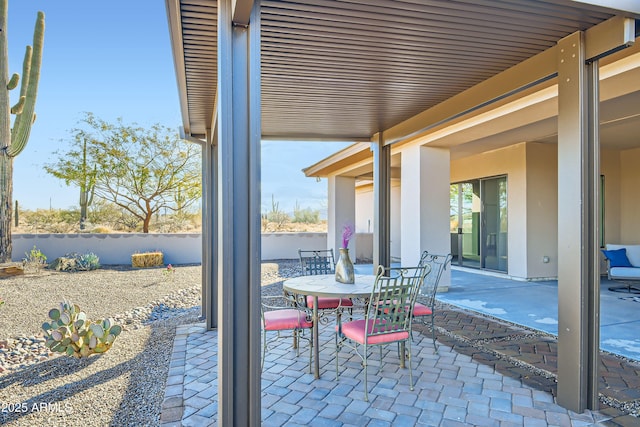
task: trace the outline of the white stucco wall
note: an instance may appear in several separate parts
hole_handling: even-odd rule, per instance
[[[401,203],[400,184],[399,180],[392,180],[391,185],[391,191],[390,222],[391,226],[390,233],[390,250],[392,261],[400,260],[401,254]],[[356,226],[357,233],[373,233],[373,211],[374,201],[373,186],[369,185],[356,188],[356,206],[355,210]]]
[[[335,253],[339,253],[338,249],[342,247],[342,236],[344,225],[355,225],[356,217],[356,202],[355,177],[330,176],[328,179],[328,207],[327,211],[328,227],[327,248],[333,248]],[[349,257],[355,262],[354,255],[357,251],[357,240],[353,239],[349,242]]]
[[[633,149],[620,152],[620,158],[621,182],[619,187],[621,196],[620,221],[620,243],[627,244],[636,244],[640,243],[640,224],[638,212],[640,212],[640,197],[638,197],[640,185],[640,169],[638,166],[640,163],[640,149]],[[607,178],[606,188],[612,187],[614,183],[609,183]]]
[[[526,143],[526,188],[527,220],[526,231],[527,261],[526,273],[529,279],[557,277],[558,265],[557,255],[558,251],[557,237],[558,233],[558,201],[557,144]],[[548,262],[544,262],[544,257],[548,257]]]
[[[12,259],[17,262],[23,259],[25,252],[29,251],[34,245],[46,255],[49,261],[71,252],[84,253],[92,252],[99,256],[101,264],[110,265],[121,264],[126,265],[131,263],[131,254],[154,251],[163,251],[165,264],[184,264],[201,263],[202,246],[200,234],[153,234],[131,233],[129,234],[14,234],[12,238],[13,242]]]
[[[163,251],[165,264],[201,264],[201,234],[86,234],[13,234],[13,261],[20,261],[25,257],[25,253],[35,246],[47,256],[49,261],[72,252],[83,253],[93,252],[99,256],[102,265],[131,265],[131,254],[150,251]],[[262,260],[289,259],[298,259],[298,249],[322,249],[327,247],[327,233],[262,233]],[[356,233],[357,260],[371,260],[373,251],[372,244],[372,235],[367,233]]]
[[[624,241],[622,238],[623,234],[622,229],[624,226],[621,216],[621,191],[622,185],[621,176],[622,172],[621,159],[625,152],[606,150],[601,150],[601,173],[605,178],[604,188],[605,198],[605,219],[604,223],[605,231],[605,243],[636,243],[631,241]]]

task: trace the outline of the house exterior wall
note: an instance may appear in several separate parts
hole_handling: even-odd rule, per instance
[[[530,279],[557,277],[558,265],[558,215],[558,185],[557,148],[556,144],[528,143],[525,145],[526,151],[526,214],[527,220],[525,233],[519,230],[510,228],[509,233],[526,234],[526,277]],[[511,217],[509,217],[509,226],[511,223]]]
[[[356,188],[356,205],[355,209],[356,229],[357,233],[373,233],[373,215],[374,197],[372,184]],[[400,260],[401,254],[401,223],[400,182],[397,180],[392,180],[391,185],[391,203],[390,212],[391,216],[390,223],[390,245],[391,257],[394,262]]]
[[[609,150],[601,150],[601,173],[604,177],[605,218],[604,222],[605,232],[605,243],[632,243],[623,241],[620,236],[625,235],[621,232],[623,225],[621,219],[621,186],[622,188],[621,179],[622,174],[621,165],[622,152]]]
[[[451,183],[496,176],[506,175],[508,192],[508,276],[530,280],[556,278],[558,266],[558,202],[557,145],[533,142],[523,142],[509,147],[451,161]],[[605,243],[640,243],[640,224],[636,212],[640,211],[640,198],[622,196],[635,194],[640,186],[640,149],[626,150],[601,150],[601,172],[605,177]],[[356,227],[359,234],[373,230],[373,186],[357,188],[356,205]],[[391,252],[394,259],[400,259],[400,182],[394,180],[392,184]]]
[[[527,238],[526,234],[527,224],[527,173],[527,143],[521,143],[501,149],[487,152],[477,155],[451,161],[451,182],[453,183],[475,179],[505,175],[507,176],[507,204],[508,226],[508,275],[518,278],[527,278]]]
[[[619,243],[626,244],[636,244],[640,243],[640,224],[638,212],[640,212],[640,197],[638,197],[640,185],[640,168],[637,167],[640,162],[640,149],[632,149],[620,152],[620,185],[615,186],[615,182],[609,183],[605,175],[607,194],[611,187],[620,189],[620,230]],[[607,243],[616,243],[611,240]]]

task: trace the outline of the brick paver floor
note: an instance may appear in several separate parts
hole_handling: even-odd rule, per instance
[[[396,346],[384,350],[383,362],[380,367],[378,351],[373,352],[369,370],[369,403],[363,400],[363,373],[359,358],[345,350],[340,353],[341,376],[336,381],[332,328],[326,325],[321,332],[321,379],[315,380],[308,370],[307,347],[303,347],[298,358],[289,338],[283,340],[267,354],[262,379],[262,422],[264,426],[437,426],[441,425],[518,426],[583,426],[592,425],[623,426],[640,425],[640,420],[603,402],[599,410],[576,414],[555,404],[556,340],[552,337],[537,334],[518,326],[447,306],[437,311],[438,354],[434,353],[429,330],[419,324],[414,338],[412,359],[415,390],[410,391],[408,370],[399,368]],[[217,331],[205,331],[203,323],[179,327],[176,335],[161,417],[162,426],[217,426]],[[622,402],[634,402],[640,395],[640,366],[603,353],[600,386],[602,396]]]

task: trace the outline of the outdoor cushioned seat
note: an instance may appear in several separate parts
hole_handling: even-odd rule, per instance
[[[608,274],[608,279],[624,283],[624,286],[617,286],[609,287],[609,290],[617,292],[623,292],[640,293],[640,289],[637,284],[640,280],[640,245],[606,244],[606,250],[601,250],[607,260]]]
[[[375,281],[365,309],[365,318],[351,321],[342,324],[338,321],[335,338],[336,350],[335,362],[336,366],[336,378],[339,378],[339,352],[342,347],[351,348],[357,356],[361,358],[364,372],[364,399],[368,402],[367,363],[369,348],[376,345],[380,347],[380,362],[383,358],[382,344],[398,343],[399,347],[400,368],[404,368],[406,359],[409,363],[409,376],[410,390],[414,390],[412,369],[411,340],[411,325],[413,305],[418,291],[430,269],[429,267],[404,267],[397,269],[392,269],[379,266],[377,272]]]
[[[284,309],[282,310],[264,311],[264,329],[270,331],[275,331],[299,329],[307,329],[313,327],[313,323],[309,320],[307,320],[306,314],[304,311],[296,309]]]
[[[318,297],[318,309],[335,309],[339,307],[353,307],[353,302],[348,298],[344,298],[322,297]],[[307,306],[312,309],[314,304],[314,296],[307,296]]]
[[[417,301],[414,305],[414,309],[413,314],[415,316],[428,316],[432,314],[432,309],[418,302]]]
[[[286,296],[261,296],[261,303],[262,335],[263,340],[262,345],[261,371],[263,369],[268,346],[277,339],[285,337],[282,333],[285,331],[291,331],[292,335],[286,335],[293,338],[294,347],[299,356],[299,339],[301,338],[309,342],[309,370],[311,373],[312,350],[311,339],[304,336],[303,331],[307,329],[313,330],[314,325],[311,319],[310,313],[304,308],[298,308],[297,303],[294,299]],[[268,340],[266,332],[270,332],[273,337]]]
[[[376,322],[375,326],[372,319],[368,321],[368,328],[366,328],[367,322],[363,319],[362,319],[344,323],[341,328],[342,334],[346,337],[362,345],[364,345],[367,332],[382,332],[386,330],[383,322]],[[409,335],[409,332],[405,330],[383,334],[379,335],[372,335],[368,336],[367,343],[371,345],[395,342],[408,339]],[[338,326],[336,326],[336,331],[338,331]]]

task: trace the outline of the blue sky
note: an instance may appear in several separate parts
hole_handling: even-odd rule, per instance
[[[9,46],[9,72],[21,73],[25,45],[31,44],[37,11],[44,10],[46,23],[43,60],[36,107],[37,117],[27,147],[14,161],[14,197],[24,209],[77,207],[79,191],[45,173],[42,165],[53,160],[52,153],[57,150],[64,150],[72,137],[71,131],[88,111],[107,121],[114,121],[121,116],[125,122],[149,126],[157,122],[176,129],[182,125],[164,0],[113,0],[109,1],[49,0],[9,0],[9,21],[7,30]],[[301,169],[348,145],[344,143],[290,143],[269,141],[262,144],[262,183],[263,211],[270,210],[272,193],[282,209],[290,212],[297,201],[303,207],[323,210],[326,206],[327,180],[317,181],[302,174]],[[17,98],[17,89],[12,92],[12,105]]]

